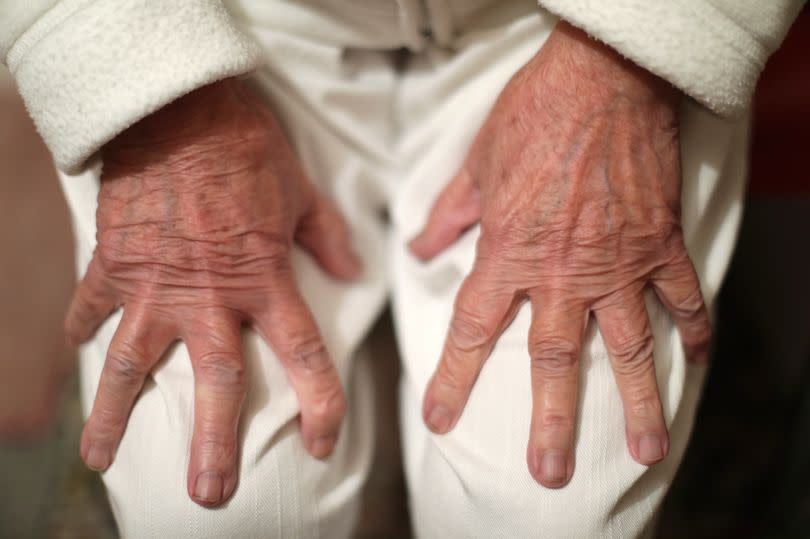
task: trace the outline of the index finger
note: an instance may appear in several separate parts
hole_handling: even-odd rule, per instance
[[[174,338],[174,328],[150,313],[145,305],[131,304],[124,309],[122,318],[110,344],[100,378],[92,410],[83,429],[81,444],[82,457],[91,469],[102,471],[110,465],[125,430],[130,412],[147,376]]]
[[[500,335],[515,317],[520,303],[513,290],[503,285],[489,266],[478,262],[462,284],[457,295],[453,314],[441,358],[425,394],[423,409],[423,416],[429,428],[440,435],[452,429],[462,412],[483,365]]]
[[[117,306],[117,302],[113,291],[105,281],[103,271],[95,255],[88,266],[85,274],[78,284],[71,301],[65,318],[64,327],[66,337],[72,347],[88,340],[98,328]]]
[[[301,432],[304,444],[310,454],[316,458],[326,458],[331,454],[336,443],[346,407],[344,392],[336,369],[328,352],[314,318],[299,292],[291,274],[276,278],[281,279],[271,296],[268,307],[254,318],[257,328],[268,341],[278,356],[298,397],[301,410]]]

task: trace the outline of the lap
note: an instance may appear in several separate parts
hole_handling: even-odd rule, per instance
[[[241,427],[240,484],[231,502],[213,512],[196,506],[186,497],[185,480],[192,421],[193,379],[184,346],[176,345],[154,373],[135,407],[116,462],[104,476],[122,532],[129,536],[308,536],[348,534],[357,494],[365,477],[372,448],[369,386],[354,354],[393,285],[396,327],[404,366],[401,396],[405,458],[416,530],[422,536],[538,536],[633,535],[649,522],[681,459],[696,406],[703,371],[686,366],[672,321],[653,297],[647,299],[654,333],[657,377],[673,445],[667,461],[649,470],[632,461],[625,446],[621,405],[598,330],[591,326],[583,352],[577,447],[577,470],[570,486],[557,492],[541,488],[529,475],[525,459],[531,404],[527,350],[528,312],[522,311],[493,351],[456,429],[442,438],[429,433],[420,419],[421,400],[429,376],[438,361],[456,290],[474,258],[476,230],[428,265],[418,264],[404,247],[421,225],[438,191],[454,174],[498,93],[515,71],[538,49],[556,21],[542,11],[493,26],[484,24],[461,37],[455,54],[432,48],[419,55],[397,76],[383,54],[340,49],[257,28],[247,28],[264,47],[269,60],[251,81],[272,102],[309,176],[335,199],[347,217],[366,267],[362,283],[349,287],[330,282],[305,255],[296,252],[294,264],[303,295],[312,308],[347,389],[350,409],[336,453],[326,464],[308,458],[296,431],[297,401],[272,351],[251,331],[244,335],[251,384]],[[734,241],[744,180],[745,126],[724,123],[688,103],[682,116],[684,230],[709,306],[718,290]],[[78,178],[61,177],[73,213],[80,271],[92,254],[97,170]],[[115,316],[82,351],[83,391],[86,410],[92,401],[103,359],[117,321]],[[379,214],[391,198],[392,229],[388,231]],[[403,130],[395,138],[392,124]]]

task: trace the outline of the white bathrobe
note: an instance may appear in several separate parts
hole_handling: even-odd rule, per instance
[[[193,413],[193,377],[185,347],[175,347],[154,371],[134,409],[115,461],[103,477],[123,537],[348,537],[373,451],[371,391],[363,336],[391,297],[403,365],[400,396],[405,464],[414,528],[419,537],[634,537],[647,530],[682,457],[698,401],[704,369],[687,365],[672,319],[651,293],[646,300],[655,341],[656,376],[672,441],[665,461],[649,469],[631,460],[625,444],[621,403],[600,334],[591,326],[583,347],[575,474],[568,487],[558,490],[544,489],[530,477],[525,460],[531,405],[527,343],[530,310],[524,308],[499,340],[453,433],[435,437],[423,425],[419,413],[422,394],[438,359],[457,287],[472,265],[477,229],[425,266],[409,255],[405,243],[419,230],[437,193],[456,171],[501,88],[541,46],[561,15],[688,93],[680,115],[683,180],[682,208],[684,235],[708,305],[713,305],[733,249],[746,179],[747,111],[755,81],[767,58],[779,44],[802,3],[795,0],[542,0],[540,9],[529,0],[229,0],[225,5],[213,0],[0,0],[0,52],[13,72],[31,114],[62,171],[60,178],[73,215],[79,269],[86,267],[94,247],[98,162],[88,159],[121,130],[180,95],[216,79],[245,73],[273,104],[307,173],[344,211],[367,270],[361,282],[347,286],[330,280],[300,251],[292,259],[303,295],[312,309],[346,387],[350,404],[339,444],[328,463],[307,456],[296,431],[297,401],[275,356],[254,332],[246,332],[244,349],[250,372],[250,389],[243,412],[239,487],[226,506],[213,511],[196,506],[186,495],[185,478]],[[80,353],[85,411],[90,408],[109,341],[121,315],[117,312]],[[406,67],[396,70],[383,50],[404,47],[414,52]],[[392,216],[389,224],[378,218],[385,209]]]
[[[0,0],[0,56],[11,69],[32,117],[61,169],[76,172],[86,159],[124,128],[177,97],[207,83],[256,68],[258,60],[256,48],[235,29],[220,0]],[[719,114],[730,116],[742,113],[750,101],[756,81],[769,55],[778,47],[804,0],[539,0],[542,6],[610,45],[635,62],[662,77]],[[461,4],[483,4],[481,0],[397,0],[402,11],[426,9],[454,11]],[[360,0],[358,4],[372,4],[374,0]],[[377,0],[380,5],[394,0]],[[329,0],[311,3],[330,4]]]

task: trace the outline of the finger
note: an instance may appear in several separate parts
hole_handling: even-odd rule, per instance
[[[64,330],[69,345],[73,347],[89,339],[103,322],[116,307],[117,303],[113,292],[104,281],[103,273],[95,255],[91,261],[84,276],[76,288],[65,319]]]
[[[500,335],[513,319],[519,306],[514,294],[499,282],[494,271],[479,263],[464,281],[457,295],[453,314],[441,358],[426,391],[423,407],[423,417],[428,427],[435,433],[442,434],[452,429],[461,414],[480,371]]]
[[[624,411],[628,446],[634,459],[642,464],[651,465],[663,459],[669,448],[669,440],[657,386],[653,356],[654,342],[644,301],[640,290],[616,292],[593,307],[604,342],[610,356]]]
[[[574,470],[574,438],[576,419],[578,371],[582,337],[588,314],[584,305],[567,303],[557,299],[541,302],[532,297],[533,318],[529,336],[529,351],[531,359],[531,368],[533,411],[527,458],[530,469],[536,480],[546,487],[560,488],[569,482]]]
[[[258,328],[272,346],[286,370],[290,382],[298,397],[301,410],[301,434],[305,447],[312,456],[320,459],[328,457],[332,452],[337,441],[343,416],[346,410],[345,396],[337,371],[325,346],[315,321],[291,278],[274,295],[268,310],[256,318]]]
[[[92,411],[83,430],[81,444],[81,456],[89,468],[99,471],[105,470],[112,462],[123,434],[135,399],[141,390],[146,377],[174,338],[172,329],[152,321],[142,307],[135,305],[126,308],[110,345],[101,375]]]
[[[465,168],[447,185],[439,196],[430,212],[427,223],[422,232],[409,243],[409,247],[415,256],[425,261],[431,259],[456,241],[464,231],[477,222],[481,217],[480,193],[471,176]]]
[[[215,506],[227,500],[234,491],[237,481],[237,434],[240,412],[246,393],[246,377],[241,344],[240,321],[232,312],[217,307],[197,312],[182,333],[189,351],[195,376],[195,395],[194,426],[188,475],[188,491],[192,499],[202,506]]]
[[[323,269],[334,277],[343,280],[350,280],[359,277],[362,270],[362,264],[359,258],[353,251],[351,244],[349,229],[339,211],[330,200],[318,192],[314,192],[314,201],[309,212],[303,216],[299,222],[295,240],[311,253]]]
[[[684,347],[686,358],[694,363],[704,363],[708,361],[710,349],[712,329],[707,309],[704,302],[696,272],[684,249],[682,257],[675,263],[665,266],[655,272],[652,277],[653,285],[659,298],[669,311],[678,330]]]

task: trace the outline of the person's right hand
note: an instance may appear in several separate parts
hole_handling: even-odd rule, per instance
[[[348,229],[335,207],[306,179],[279,126],[266,106],[234,80],[226,80],[192,92],[129,128],[103,149],[104,166],[97,210],[97,249],[70,307],[65,324],[68,337],[75,345],[88,339],[116,306],[124,306],[123,316],[108,351],[95,402],[81,438],[81,455],[90,468],[103,471],[112,463],[131,408],[147,376],[173,341],[181,338],[188,348],[195,376],[195,421],[187,483],[190,496],[200,505],[215,506],[228,499],[236,487],[237,424],[247,385],[241,347],[240,326],[248,323],[264,336],[279,357],[300,400],[301,432],[306,448],[315,458],[325,458],[333,451],[346,405],[340,381],[311,314],[297,289],[289,259],[294,240],[307,249],[327,272],[339,279],[357,278],[362,267],[350,247]]]

